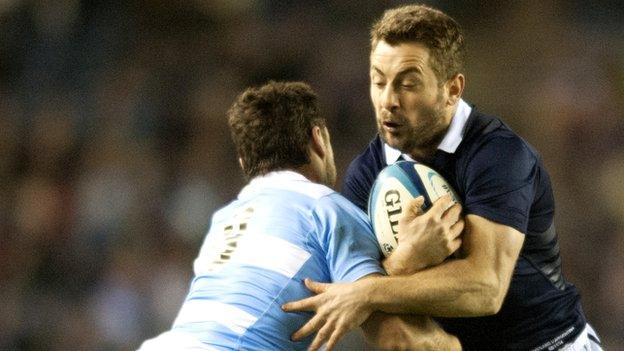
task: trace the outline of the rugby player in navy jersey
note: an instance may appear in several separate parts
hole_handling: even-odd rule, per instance
[[[398,248],[382,263],[391,276],[360,281],[352,284],[325,284],[310,282],[307,286],[319,295],[286,305],[286,310],[315,310],[316,316],[296,333],[298,338],[318,330],[317,339],[326,338],[348,321],[346,308],[361,310],[363,314],[379,311],[433,316],[449,332],[458,336],[465,350],[601,350],[600,341],[584,316],[577,289],[562,276],[559,247],[554,222],[554,198],[549,176],[537,152],[499,119],[483,113],[461,99],[465,84],[463,69],[464,41],[460,26],[443,12],[425,6],[411,5],[388,10],[371,30],[370,89],[379,134],[350,165],[343,186],[343,194],[360,208],[365,209],[370,190],[377,175],[385,166],[401,159],[414,160],[428,165],[440,172],[453,186],[463,201],[464,226],[460,256],[429,268],[420,261],[424,251],[413,243],[429,231],[433,216],[417,216],[414,202],[403,217]],[[447,232],[450,252],[457,240]]]

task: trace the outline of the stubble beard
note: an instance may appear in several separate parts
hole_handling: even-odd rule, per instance
[[[384,129],[378,117],[378,130],[382,140],[392,147],[399,150],[403,153],[408,154],[416,158],[426,158],[431,156],[443,138],[448,128],[445,122],[444,110],[437,101],[433,107],[423,106],[419,107],[418,112],[418,120],[415,125],[411,124],[406,120],[404,120],[404,129],[394,135]]]

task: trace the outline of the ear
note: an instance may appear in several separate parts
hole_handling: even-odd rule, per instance
[[[447,106],[452,106],[457,104],[462,95],[465,85],[465,78],[463,74],[459,73],[446,82],[446,89],[448,93]]]
[[[323,136],[323,130],[318,126],[313,126],[312,132],[312,136],[310,144],[311,148],[311,151],[315,153],[322,159],[325,157],[326,149],[325,140]]]

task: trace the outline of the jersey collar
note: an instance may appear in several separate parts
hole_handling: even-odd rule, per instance
[[[461,98],[455,113],[452,119],[448,130],[443,139],[438,147],[438,149],[448,153],[454,153],[457,149],[463,138],[464,130],[469,116],[473,108]],[[384,143],[384,151],[387,165],[393,164],[402,156],[404,160],[414,161],[408,154],[402,154],[399,150],[395,149]]]
[[[308,179],[300,173],[290,170],[272,171],[262,176],[255,177],[240,191],[238,198],[241,199],[246,198],[267,188],[276,189],[287,190],[304,194],[314,198],[318,198],[334,192],[331,188],[321,184],[315,183]]]

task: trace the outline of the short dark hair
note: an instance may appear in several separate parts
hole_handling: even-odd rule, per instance
[[[320,117],[316,94],[307,84],[300,82],[279,82],[271,81],[262,86],[249,88],[239,95],[228,112],[228,121],[232,138],[239,156],[242,160],[245,175],[249,178],[265,174],[272,171],[298,167],[311,162],[307,147],[312,137],[312,128],[316,126],[325,127],[325,119]]]
[[[424,44],[429,49],[431,56],[431,66],[441,84],[445,82],[463,70],[465,55],[464,37],[460,26],[455,20],[441,11],[424,5],[408,5],[385,11],[381,19],[374,23],[371,30],[371,50],[374,50],[379,41],[384,41],[391,45],[395,45],[407,42],[416,42]]]

